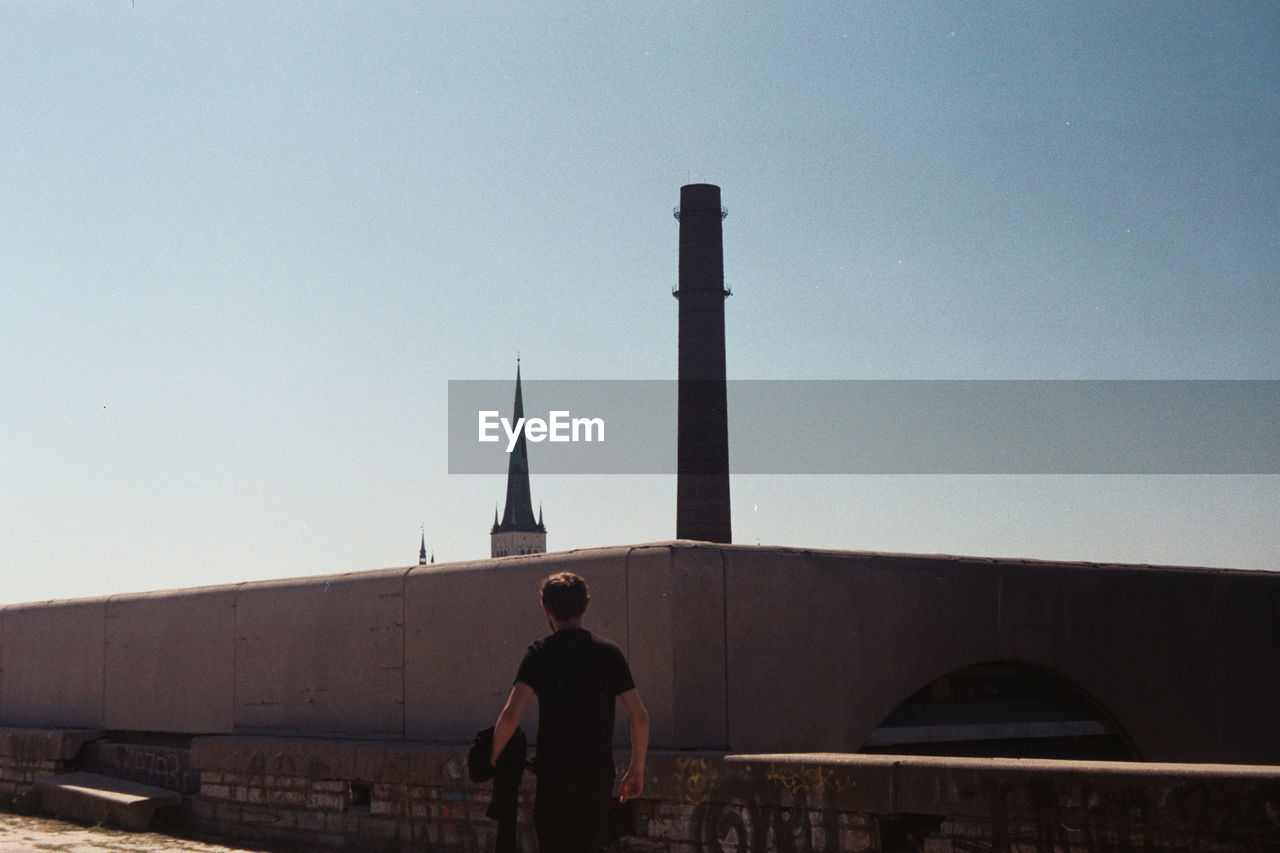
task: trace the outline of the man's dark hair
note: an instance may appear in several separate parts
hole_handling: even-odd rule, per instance
[[[546,578],[541,584],[541,601],[557,622],[567,622],[583,614],[589,601],[589,596],[586,583],[580,576],[570,572],[559,572]]]

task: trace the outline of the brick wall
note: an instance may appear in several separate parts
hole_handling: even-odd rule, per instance
[[[100,736],[101,732],[13,728],[2,728],[0,732],[0,795],[23,794],[33,789],[35,779],[60,773],[69,767],[79,754],[83,744]]]
[[[1280,767],[851,755],[731,755],[707,752],[656,752],[649,757],[645,795],[624,814],[626,829],[614,849],[639,853],[711,853],[715,851],[923,851],[939,853],[1051,851],[1099,853],[1106,851],[1272,851],[1280,848]],[[466,773],[466,747],[401,741],[333,740],[252,736],[193,737],[187,769],[199,782],[179,816],[197,830],[250,840],[295,842],[304,848],[386,852],[430,849],[471,853],[492,849],[497,825],[484,814],[490,800],[489,786],[472,784]],[[105,733],[89,730],[0,729],[0,794],[29,791],[36,778],[101,760]],[[530,809],[534,784],[525,778],[517,837],[521,851],[535,851]],[[130,772],[162,766],[160,762],[131,760],[116,762]],[[137,754],[160,754],[154,742]]]
[[[489,786],[472,784],[466,774],[466,754],[463,748],[361,741],[312,741],[295,739],[220,737],[197,739],[193,745],[193,764],[200,773],[201,791],[193,803],[193,816],[198,829],[219,834],[264,840],[298,841],[322,847],[367,850],[491,850],[497,825],[483,814],[489,803]],[[527,836],[521,849],[534,850],[528,810],[520,822]],[[531,802],[532,786],[527,783],[521,800]]]
[[[650,757],[645,796],[623,815],[629,826],[615,849],[648,853],[702,853],[706,851],[971,851],[1083,851],[1133,850],[1263,851],[1280,849],[1280,768],[1231,765],[1189,765],[842,755],[737,755],[659,752]],[[196,738],[192,759],[202,782],[191,811],[199,829],[249,839],[294,841],[317,847],[372,851],[413,850],[479,851],[492,849],[496,824],[485,816],[490,790],[467,779],[465,749],[461,746],[254,737]],[[520,815],[520,850],[535,851],[530,810],[534,784],[526,777]]]

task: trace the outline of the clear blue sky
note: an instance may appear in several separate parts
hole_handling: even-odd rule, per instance
[[[513,377],[517,352],[529,379],[675,377],[677,225],[670,213],[687,181],[719,183],[730,215],[724,226],[730,378],[1280,378],[1280,3],[1135,3],[175,3],[121,2],[3,3],[0,56],[0,603],[411,565],[422,525],[438,561],[484,558],[502,477],[448,475],[445,442],[447,380]],[[742,477],[733,480],[735,540],[745,543],[1280,569],[1280,477]],[[674,478],[540,476],[532,449],[533,499],[544,506],[551,550],[661,540],[674,536]]]

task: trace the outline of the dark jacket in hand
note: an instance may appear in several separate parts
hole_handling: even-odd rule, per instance
[[[476,734],[468,756],[469,775],[473,782],[493,781],[492,798],[485,815],[499,822],[495,849],[496,853],[513,853],[516,849],[516,831],[519,789],[526,761],[527,741],[523,732],[518,726],[499,756],[496,766],[489,764],[492,752],[494,729],[490,727]]]

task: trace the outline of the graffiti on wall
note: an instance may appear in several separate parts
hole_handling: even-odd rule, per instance
[[[677,758],[674,781],[677,799],[683,804],[693,806],[693,827],[695,847],[705,853],[822,853],[841,850],[839,812],[824,807],[828,795],[848,790],[854,783],[841,769],[813,765],[751,764],[730,775],[718,775],[709,759],[699,757]]]
[[[1202,781],[1188,781],[1163,788],[1120,788],[1084,783],[1065,785],[1049,780],[1003,781],[992,788],[989,838],[953,839],[954,849],[966,853],[1009,853],[1029,849],[1059,850],[1074,853],[1100,853],[1120,849],[1151,850],[1202,846],[1237,851],[1272,851],[1280,841],[1280,797],[1257,784],[1227,793]]]
[[[1225,786],[1192,779],[1164,785],[1136,781],[1129,785],[1089,779],[993,777],[950,805],[957,813],[872,815],[840,810],[837,796],[852,789],[855,781],[846,769],[834,766],[760,763],[740,765],[727,772],[705,757],[678,758],[671,778],[674,801],[691,810],[690,840],[700,853],[825,853],[846,848],[917,852],[938,841],[957,853],[1023,853],[1031,849],[1059,853],[1107,853],[1118,850],[1196,849],[1258,852],[1280,850],[1280,786],[1263,782]]]
[[[397,786],[404,799],[393,809],[405,818],[404,833],[432,850],[451,851],[455,853],[483,853],[494,849],[497,835],[497,823],[486,815],[490,799],[488,785],[477,786],[469,780],[465,756],[455,755],[442,761],[430,777],[442,783],[427,792],[426,809],[420,809],[412,800],[419,795],[408,786]],[[514,843],[516,851],[536,851],[537,847],[533,834],[530,800],[525,789],[521,795]]]
[[[95,744],[94,749],[94,767],[104,775],[191,795],[198,792],[200,786],[199,773],[190,768],[190,750],[176,747],[129,744]]]
[[[344,794],[328,793],[346,773],[320,759],[297,760],[286,751],[268,753],[256,751],[231,792],[248,809],[257,807],[264,813],[254,820],[261,825],[269,812],[295,811],[321,815],[326,831],[351,838],[395,839],[400,844],[447,853],[484,853],[494,849],[498,824],[485,814],[490,802],[489,787],[470,782],[465,754],[440,754],[429,767],[388,765],[379,771],[380,780],[348,784]],[[530,813],[531,799],[522,791],[515,841],[516,851],[537,850]],[[297,817],[299,828],[305,822]]]

